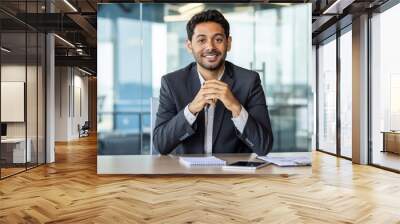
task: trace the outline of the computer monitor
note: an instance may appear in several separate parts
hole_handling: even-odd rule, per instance
[[[7,124],[5,123],[1,123],[1,136],[7,136]]]

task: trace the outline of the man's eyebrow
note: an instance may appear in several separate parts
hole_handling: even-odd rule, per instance
[[[220,36],[225,37],[225,34],[223,33],[217,33],[213,35],[213,37]],[[206,37],[206,35],[204,34],[199,34],[194,36],[196,37],[194,38]]]
[[[225,37],[225,34],[221,33],[218,33],[213,36],[221,36]]]
[[[205,37],[207,35],[203,34],[197,34],[199,35],[195,35],[195,38]]]

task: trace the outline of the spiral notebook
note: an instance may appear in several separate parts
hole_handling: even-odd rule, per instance
[[[226,161],[220,159],[213,156],[208,156],[206,157],[181,157],[180,156],[179,161],[186,166],[190,166],[188,167],[195,166],[222,166],[226,165]]]

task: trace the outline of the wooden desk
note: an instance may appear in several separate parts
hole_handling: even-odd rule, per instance
[[[187,167],[179,162],[179,156],[167,155],[109,155],[111,156],[103,155],[97,155],[97,174],[138,174],[136,175],[144,174],[197,174],[209,175],[238,174],[254,174],[258,175],[273,174],[311,174],[311,166],[295,167],[280,167],[272,164],[254,171],[236,170],[224,170],[220,167]],[[241,160],[262,161],[255,158],[257,154],[213,154],[217,157],[230,163]],[[311,157],[311,152],[300,153],[270,153],[271,156],[307,156]],[[195,155],[186,155],[190,157]]]
[[[1,139],[1,144],[3,145],[2,152],[5,156],[1,156],[9,163],[20,163],[31,162],[31,148],[32,142],[30,138],[27,138],[27,146],[25,151],[25,138],[4,138],[6,139]],[[10,146],[12,147],[7,147]]]
[[[380,132],[383,133],[383,152],[390,152],[398,154],[400,154],[400,132],[398,131],[390,131],[386,132]]]

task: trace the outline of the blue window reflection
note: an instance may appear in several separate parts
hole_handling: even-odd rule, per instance
[[[185,66],[194,60],[185,48],[186,34],[186,23],[191,16],[200,11],[210,8],[219,9],[231,24],[232,48],[226,59],[240,66],[257,71],[260,75],[267,98],[275,141],[273,151],[309,151],[311,146],[312,126],[312,96],[308,78],[311,71],[309,63],[311,50],[311,4],[284,5],[260,4],[207,4],[199,3],[176,4],[124,4],[99,4],[98,21],[98,110],[99,154],[151,154],[151,129],[152,111],[151,100],[158,97],[162,76]]]

